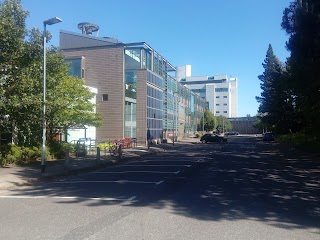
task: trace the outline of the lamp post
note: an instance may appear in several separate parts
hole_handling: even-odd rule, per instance
[[[203,108],[203,115],[202,128],[202,135],[204,135],[204,120],[205,112]]]
[[[177,119],[177,114],[175,110],[174,120],[173,129],[173,146],[175,141],[175,135],[174,137],[175,133],[177,136],[177,131],[176,126],[177,128],[177,121],[176,123]],[[175,92],[173,93],[174,99],[175,108],[177,108],[176,102],[177,102],[175,98],[175,95],[179,92]]]
[[[42,115],[43,113],[42,126],[42,148],[41,167],[41,173],[45,173],[46,155],[46,144],[45,146],[46,138],[46,117],[45,119],[46,113],[46,25],[52,25],[63,21],[60,18],[56,17],[43,21],[44,30],[43,33],[43,100],[42,104],[43,110]]]

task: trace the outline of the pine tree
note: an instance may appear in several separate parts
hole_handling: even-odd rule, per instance
[[[285,9],[282,22],[282,27],[289,35],[289,40],[287,43],[287,47],[291,54],[290,58],[288,60],[290,83],[289,87],[291,88],[295,98],[294,104],[299,115],[301,128],[316,136],[320,137],[320,30],[320,0],[299,0],[291,3],[289,7]]]
[[[258,115],[264,125],[271,129],[280,133],[284,133],[288,132],[292,130],[295,124],[291,117],[293,113],[292,95],[287,85],[287,76],[283,65],[275,55],[271,46],[270,43],[267,52],[266,57],[263,64],[264,70],[263,74],[258,76],[261,82],[260,85],[262,91],[260,97],[256,97],[256,99],[260,104],[258,112]]]

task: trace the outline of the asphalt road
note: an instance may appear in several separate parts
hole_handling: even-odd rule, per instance
[[[0,239],[131,239],[150,239],[154,240],[163,239],[277,239],[320,240],[320,218],[319,183],[320,169],[318,156],[289,149],[274,142],[264,142],[254,137],[231,137],[227,143],[210,143],[206,144],[194,143],[176,144],[175,150],[143,158],[83,175],[57,179],[51,182],[9,191],[0,191]]]

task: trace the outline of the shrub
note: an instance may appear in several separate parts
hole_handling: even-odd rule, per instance
[[[9,144],[8,145],[4,145],[2,148],[2,154],[0,158],[0,163],[1,165],[14,164],[18,164],[35,162],[37,159],[41,157],[41,149],[40,149],[36,147],[20,147],[15,145]]]
[[[104,143],[99,143],[98,146],[101,150],[106,150],[107,152],[110,148],[111,147],[115,145],[111,142],[102,142]]]
[[[71,152],[75,150],[75,145],[73,144],[64,142],[60,143],[56,141],[53,141],[49,143],[48,148],[47,155],[49,155],[49,158],[53,159],[54,158],[59,159],[63,159],[65,156],[67,150]]]
[[[281,142],[288,143],[297,146],[309,147],[310,148],[319,149],[320,145],[319,139],[310,135],[300,132],[301,133],[296,133],[284,135],[281,135],[277,136],[277,140],[278,140]]]
[[[202,137],[202,133],[196,133],[196,138],[201,138]]]

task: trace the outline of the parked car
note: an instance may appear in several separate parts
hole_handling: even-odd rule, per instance
[[[229,132],[224,135],[231,136],[238,136],[239,134],[239,132],[231,131],[233,132]]]
[[[210,142],[227,142],[227,138],[224,137],[216,134],[204,134],[200,139],[200,140],[203,144],[204,141],[205,143]]]
[[[275,140],[273,134],[269,132],[267,132],[263,134],[263,141],[274,141]]]

